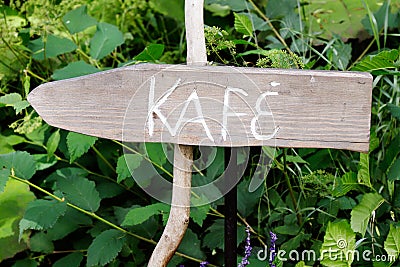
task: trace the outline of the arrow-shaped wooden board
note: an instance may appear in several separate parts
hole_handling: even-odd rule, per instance
[[[333,148],[367,152],[369,147],[372,76],[366,73],[352,72],[269,69],[217,66],[199,66],[140,64],[76,78],[43,84],[31,92],[28,97],[29,102],[46,122],[57,127],[103,138],[134,142],[165,142],[179,144],[217,146],[262,146]]]

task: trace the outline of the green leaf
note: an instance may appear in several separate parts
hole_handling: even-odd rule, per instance
[[[5,169],[0,169],[0,192],[1,194],[4,190],[7,182],[9,178],[10,172],[9,170]]]
[[[400,120],[400,107],[390,103],[388,103],[387,106],[392,116],[397,119]]]
[[[164,15],[183,23],[184,21],[184,1],[182,0],[150,0],[155,11],[156,11]]]
[[[138,61],[148,61],[153,62],[161,58],[162,55],[164,51],[164,45],[160,44],[150,44],[140,53],[136,56],[135,57],[134,59]]]
[[[357,174],[357,178],[359,183],[367,186],[372,189],[372,185],[370,180],[369,165],[369,156],[368,154],[360,153],[359,169]]]
[[[241,14],[234,13],[235,18],[234,25],[236,31],[245,35],[246,36],[252,36],[253,34],[253,28],[252,23],[248,16]]]
[[[64,24],[67,28],[70,33],[73,34],[80,32],[91,26],[93,26],[97,23],[96,19],[92,17],[87,14],[87,7],[84,5],[80,7],[70,11],[63,16],[62,20]]]
[[[53,243],[45,233],[41,232],[34,234],[30,239],[30,250],[36,252],[50,253],[54,251],[54,245]]]
[[[83,209],[93,212],[97,211],[100,205],[100,200],[99,194],[95,187],[95,183],[85,178],[78,175],[71,175],[65,176],[61,175],[57,177],[56,184],[58,189],[65,194],[65,198],[70,202],[78,206]]]
[[[321,255],[322,259],[321,263],[325,266],[331,267],[350,267],[354,259],[354,252],[356,248],[355,239],[355,235],[347,221],[343,220],[342,221],[331,223],[333,222],[328,222],[328,224],[321,249]]]
[[[97,140],[97,137],[90,136],[78,133],[73,132],[69,132],[67,136],[67,143],[68,151],[70,155],[70,163],[74,162],[76,159],[80,157],[88,151],[90,147],[94,145],[94,144]]]
[[[0,154],[5,154],[10,153],[15,151],[13,147],[15,145],[25,142],[25,138],[22,137],[17,135],[7,135],[9,136],[2,135],[0,132]]]
[[[395,160],[395,162],[391,166],[388,172],[388,181],[391,181],[400,180],[400,157]]]
[[[59,129],[57,129],[49,138],[46,144],[47,154],[50,159],[54,154],[57,149],[58,146],[60,141],[60,136]]]
[[[204,252],[202,252],[201,247],[201,243],[198,237],[191,229],[187,229],[187,230],[183,238],[181,243],[178,248],[178,251],[185,254],[195,258],[202,259],[206,258]]]
[[[13,265],[11,266],[14,267],[37,267],[37,265],[38,265],[36,261],[32,259],[22,259],[24,260],[19,260]]]
[[[163,147],[161,143],[145,143],[146,148],[146,152],[150,160],[155,163],[161,166],[167,162],[167,158],[164,151]]]
[[[390,68],[396,68],[396,65],[394,64],[395,60],[399,57],[399,51],[394,49],[393,50],[387,51],[383,51],[376,55],[369,56],[365,57],[362,61],[352,68],[352,70],[357,71],[366,71],[371,72],[379,70],[382,70]]]
[[[11,258],[17,253],[26,249],[27,249],[28,239],[27,235],[23,236],[22,240],[18,241],[18,223],[24,214],[27,206],[35,197],[32,192],[29,191],[29,186],[15,180],[10,179],[5,187],[4,192],[0,193],[0,258],[0,262],[7,258]]]
[[[53,155],[52,157],[48,157],[48,155],[46,154],[34,154],[33,156],[36,162],[36,169],[37,171],[42,170],[44,170],[49,168],[56,164],[58,162],[56,157]]]
[[[361,233],[364,237],[368,224],[368,222],[372,214],[384,201],[381,195],[377,193],[366,193],[363,197],[359,204],[351,211],[351,228],[356,232]]]
[[[90,42],[90,53],[91,57],[98,60],[103,58],[113,51],[115,48],[124,43],[124,38],[122,32],[114,25],[103,22],[97,24],[97,30]]]
[[[358,186],[357,174],[353,172],[348,172],[343,175],[343,176],[339,178],[337,184],[334,188],[332,192],[333,196],[338,197],[346,195],[346,194],[352,190],[356,189]]]
[[[231,10],[236,12],[238,11],[242,11],[246,10],[247,11],[253,9],[253,7],[245,1],[241,0],[206,0],[205,3],[206,5],[217,4],[223,6],[228,6]]]
[[[386,239],[384,243],[384,248],[388,255],[390,261],[395,261],[398,257],[400,253],[400,227],[396,227],[391,224],[390,225],[390,229]]]
[[[126,239],[125,234],[120,231],[114,229],[110,229],[103,232],[95,238],[90,246],[89,246],[87,254],[87,266],[103,265],[102,266],[110,262],[117,257],[118,253],[121,251]]]
[[[203,203],[207,203],[207,199],[202,195],[202,198],[192,197],[191,202],[193,205],[193,207],[191,207],[190,218],[191,216],[192,220],[200,226],[202,226],[204,221],[206,218],[208,213],[211,208],[210,204],[202,205]]]
[[[22,100],[22,98],[20,94],[16,93],[11,93],[0,97],[0,107],[5,106],[9,106],[14,108],[16,112],[16,114],[20,113],[21,111],[30,105],[26,100]]]
[[[127,178],[132,176],[132,171],[139,167],[141,162],[144,158],[140,155],[136,154],[124,154],[118,158],[116,171],[118,175],[117,180],[118,184]]]
[[[44,37],[31,41],[28,47],[32,50],[33,53],[32,58],[39,60],[43,60],[46,58],[52,58],[57,56],[63,54],[74,51],[77,47],[75,43],[73,43],[70,39],[64,38],[59,37],[54,35],[48,35],[47,38]]]
[[[33,176],[36,171],[35,165],[36,165],[34,158],[28,153],[24,151],[17,151],[8,154],[4,154],[0,155],[0,168],[4,168],[8,170],[8,174],[11,174],[11,169],[13,169],[15,176],[28,180]],[[6,173],[2,173],[3,177]]]
[[[53,265],[53,267],[79,267],[83,259],[83,257],[82,253],[76,252],[74,253],[72,253],[56,261]]]
[[[95,67],[83,61],[76,61],[78,62],[73,62],[69,63],[66,67],[59,69],[58,69],[53,73],[52,78],[55,80],[60,80],[77,77],[95,73],[102,71]]]
[[[131,210],[127,213],[123,222],[122,221],[122,226],[128,226],[137,225],[142,223],[154,215],[159,214],[162,212],[169,212],[170,208],[170,206],[166,204],[162,203],[156,203],[143,207],[135,208]]]
[[[19,223],[20,231],[20,238],[21,238],[23,231],[30,229],[35,230],[41,230],[48,229],[54,226],[58,219],[65,214],[67,206],[67,202],[51,201],[40,199],[29,203],[26,211],[23,218]]]

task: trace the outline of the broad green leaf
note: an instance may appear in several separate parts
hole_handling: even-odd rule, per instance
[[[399,159],[398,157],[390,168],[388,172],[388,180],[391,181],[400,180],[400,156]]]
[[[249,3],[243,0],[206,0],[205,3],[206,5],[217,4],[223,6],[228,6],[231,10],[236,12],[241,11],[245,11],[243,10],[249,11],[247,10],[252,10],[253,8]]]
[[[150,44],[140,53],[136,56],[135,57],[134,59],[138,61],[148,61],[153,62],[161,58],[162,55],[164,51],[164,45],[160,44]]]
[[[116,26],[103,22],[97,24],[97,30],[90,42],[90,53],[91,57],[98,60],[103,58],[112,52],[115,48],[124,43],[124,39],[123,34]]]
[[[57,159],[54,155],[50,157],[46,154],[34,154],[33,156],[36,162],[36,171],[48,169],[49,168],[56,164],[58,162]]]
[[[202,252],[201,247],[201,242],[198,237],[191,229],[187,229],[187,230],[178,248],[178,251],[185,254],[195,258],[202,259],[206,258],[204,252]]]
[[[23,218],[19,223],[20,231],[20,238],[22,235],[23,231],[30,229],[35,230],[45,230],[50,228],[54,226],[58,219],[65,214],[67,206],[67,202],[51,201],[40,199],[29,203],[26,211]]]
[[[356,189],[358,186],[357,174],[353,172],[348,172],[338,179],[337,183],[332,192],[333,196],[338,197],[346,195],[346,194],[352,190]]]
[[[387,105],[387,106],[390,112],[393,117],[398,119],[399,121],[400,119],[400,106],[396,106],[396,105],[390,103],[388,104]]]
[[[0,169],[0,192],[1,194],[4,190],[8,180],[9,179],[10,171],[6,169]]]
[[[390,225],[390,229],[386,239],[384,243],[384,248],[388,255],[390,260],[395,261],[398,257],[400,253],[400,227],[396,227],[391,224]]]
[[[369,165],[369,156],[368,154],[360,153],[359,169],[357,174],[357,178],[359,183],[367,186],[371,188],[372,188],[372,185],[370,180]]]
[[[150,2],[152,2],[154,10],[164,15],[183,23],[184,21],[184,1],[182,0],[150,0]]]
[[[30,250],[36,252],[50,253],[54,251],[54,244],[44,232],[39,232],[30,237]]]
[[[9,136],[2,135],[0,132],[0,154],[5,154],[10,153],[15,151],[13,147],[13,146],[24,142],[25,140],[26,139],[22,137],[17,135],[7,135]]]
[[[266,16],[271,19],[282,18],[291,13],[293,13],[295,8],[297,8],[297,1],[295,0],[269,0],[267,3],[266,12]]]
[[[236,31],[245,35],[246,36],[252,36],[253,34],[253,28],[252,23],[248,16],[247,16],[243,14],[234,13],[235,18],[234,25]]]
[[[58,146],[60,141],[60,136],[59,129],[57,129],[49,138],[46,144],[47,154],[50,159],[54,154],[57,149]]]
[[[87,7],[84,5],[77,8],[75,9],[70,11],[63,16],[62,20],[64,24],[67,28],[70,33],[73,34],[80,32],[91,26],[95,26],[97,22],[96,19],[92,17],[87,14]]]
[[[162,203],[154,203],[156,204],[147,205],[149,206],[135,208],[131,210],[127,213],[125,218],[123,222],[122,221],[122,226],[128,226],[137,225],[142,223],[154,215],[159,214],[162,212],[169,212],[170,208],[170,206],[166,204]]]
[[[0,168],[7,169],[9,174],[11,174],[11,168],[14,172],[15,176],[28,180],[33,176],[36,171],[35,162],[34,158],[28,153],[24,151],[17,151],[8,154],[4,154],[0,155]],[[3,172],[2,175],[6,175]]]
[[[57,56],[63,54],[74,51],[77,47],[75,43],[74,43],[69,39],[56,36],[50,34],[46,38],[42,37],[38,39],[31,41],[28,47],[32,50],[33,53],[32,58],[39,60],[43,60],[46,58],[52,58]]]
[[[102,71],[95,67],[83,61],[76,61],[78,62],[73,62],[69,63],[66,67],[59,69],[58,69],[53,73],[52,78],[55,80],[60,80],[77,77],[95,73]]]
[[[359,204],[351,211],[351,227],[355,233],[356,232],[361,233],[364,237],[368,224],[369,220],[372,214],[384,201],[381,195],[377,193],[366,193],[363,197]]]
[[[68,151],[70,155],[70,163],[74,162],[76,159],[80,157],[88,151],[90,147],[94,145],[94,144],[97,140],[97,137],[90,136],[78,133],[73,132],[69,132],[67,136],[67,143]]]
[[[76,175],[71,175],[69,176],[58,176],[56,181],[56,185],[59,190],[65,194],[67,201],[76,205],[83,209],[93,212],[97,211],[100,205],[100,200],[99,194],[95,187],[95,182],[91,181],[86,178]]]
[[[87,256],[87,265],[89,266],[104,265],[110,262],[117,257],[118,253],[121,251],[126,239],[125,234],[120,231],[114,229],[110,229],[103,232],[95,238],[91,244],[88,249]]]
[[[15,262],[16,263],[11,266],[13,267],[37,267],[38,265],[38,264],[35,260],[31,259],[22,259],[24,260],[19,260]]]
[[[56,261],[53,265],[53,267],[79,267],[83,259],[83,257],[82,253],[78,252],[74,252],[76,253],[72,253]]]
[[[6,106],[11,106],[18,102],[22,101],[22,98],[20,94],[16,93],[11,93],[0,97],[0,108],[1,106],[1,105]]]
[[[20,113],[21,111],[30,105],[26,100],[22,100],[22,98],[20,94],[16,93],[11,93],[0,97],[0,107],[5,106],[9,106],[14,108],[16,112],[16,114]]]
[[[10,179],[5,187],[4,192],[0,193],[0,258],[0,262],[7,258],[11,258],[17,253],[26,249],[28,236],[24,234],[22,240],[18,241],[18,221],[22,218],[28,203],[32,201],[35,197],[32,192],[29,191],[29,186],[15,180]],[[9,226],[13,227],[10,230]]]
[[[350,267],[354,259],[354,252],[356,248],[355,239],[355,235],[347,221],[343,220],[338,222],[329,222],[326,231],[320,253],[322,259],[321,263],[325,266],[332,267]]]
[[[141,162],[144,158],[140,155],[134,154],[124,154],[118,158],[116,171],[118,175],[117,180],[118,184],[127,178],[132,176],[132,171],[139,167]]]
[[[388,51],[384,51],[379,53],[380,54],[365,57],[362,61],[352,68],[352,70],[357,71],[366,71],[371,72],[390,68],[394,68],[397,66],[393,63],[399,56],[399,51],[397,50],[392,50]]]
[[[214,222],[211,226],[207,228],[206,233],[206,234],[203,239],[203,246],[206,247],[211,248],[209,249],[214,250],[215,248],[219,248],[223,250],[224,250],[224,220],[220,219],[218,219],[214,221]],[[244,226],[241,226],[237,228],[237,245],[239,245],[245,238],[246,234]]]
[[[163,147],[161,143],[145,143],[146,148],[146,152],[149,158],[152,162],[161,166],[167,162],[167,158],[164,151]]]
[[[191,199],[191,203],[194,205],[191,207],[190,216],[194,222],[198,224],[200,226],[202,226],[204,221],[206,218],[208,213],[211,208],[210,204],[202,205],[203,203],[207,203],[207,199],[202,195],[202,198],[192,197]]]

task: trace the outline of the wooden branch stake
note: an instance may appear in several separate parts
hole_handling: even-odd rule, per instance
[[[150,267],[162,267],[166,266],[174,254],[182,240],[187,229],[190,217],[190,207],[191,185],[193,158],[193,146],[177,144],[174,149],[174,157],[173,184],[171,208],[169,217],[163,233],[153,252],[148,265]],[[204,33],[203,10],[203,0],[185,0],[185,20],[187,47],[187,65],[206,65],[207,60]]]

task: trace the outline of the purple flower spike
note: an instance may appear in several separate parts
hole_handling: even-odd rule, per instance
[[[248,225],[246,228],[247,237],[246,240],[245,250],[245,254],[243,258],[242,259],[241,263],[239,263],[238,267],[244,267],[251,263],[248,260],[251,254],[252,246],[251,248],[250,239],[250,229]]]
[[[277,266],[273,263],[275,259],[276,255],[276,245],[275,243],[277,239],[277,235],[271,231],[270,232],[271,243],[270,250],[270,254],[269,263],[270,267],[275,267]]]
[[[206,261],[200,263],[200,267],[206,267],[208,263],[209,264],[210,263]]]

